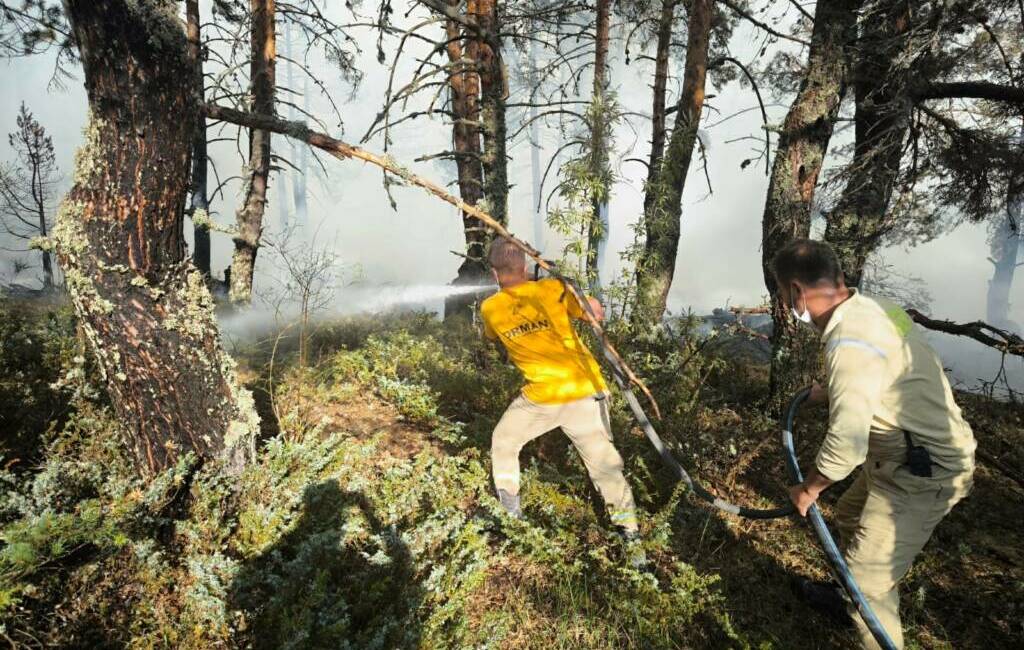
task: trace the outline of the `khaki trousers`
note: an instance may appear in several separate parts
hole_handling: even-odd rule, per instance
[[[903,636],[899,610],[898,582],[907,574],[914,560],[929,539],[936,525],[971,490],[973,471],[951,472],[934,466],[933,478],[915,477],[904,464],[892,461],[876,461],[869,457],[855,481],[839,500],[836,507],[836,523],[842,539],[845,558],[854,577],[879,620],[898,648],[903,648]],[[859,615],[851,607],[851,614],[856,623],[862,646],[871,650],[879,647]]]
[[[519,453],[526,444],[553,429],[560,427],[580,454],[592,481],[609,508],[612,522],[628,530],[637,530],[637,521],[632,493],[623,473],[623,461],[613,444],[607,403],[607,399],[599,400],[589,397],[562,404],[547,405],[534,403],[520,395],[507,409],[493,432],[491,451],[495,487],[514,495],[519,493],[520,475]]]

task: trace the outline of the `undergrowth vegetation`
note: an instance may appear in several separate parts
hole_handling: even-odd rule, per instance
[[[520,386],[518,374],[470,323],[444,325],[425,315],[364,318],[323,326],[309,344],[311,363],[303,366],[289,338],[249,343],[235,349],[265,422],[256,457],[239,476],[191,458],[147,483],[135,476],[112,416],[79,354],[72,328],[51,326],[56,316],[36,313],[20,329],[47,333],[34,342],[40,380],[27,380],[35,399],[52,399],[62,417],[26,428],[39,442],[34,467],[5,469],[0,475],[0,630],[16,647],[524,648],[847,647],[851,637],[807,613],[789,594],[785,576],[793,572],[821,575],[823,567],[804,527],[785,521],[752,524],[724,517],[695,505],[665,471],[617,396],[612,405],[616,439],[639,504],[648,571],[629,568],[597,496],[568,440],[555,431],[530,445],[523,455],[524,522],[507,518],[493,496],[488,455],[490,431]],[[658,428],[685,464],[743,502],[765,506],[784,498],[772,424],[755,403],[764,386],[764,369],[739,366],[713,354],[713,342],[695,335],[693,323],[683,320],[638,338],[614,325],[611,332],[658,399],[663,415]],[[968,511],[945,527],[963,539],[929,554],[911,577],[909,642],[920,647],[966,647],[1020,639],[1021,574],[1007,570],[1001,583],[986,553],[997,546],[1007,562],[1020,553],[966,528]],[[935,599],[958,600],[949,575],[968,562],[983,589],[1002,589],[1006,602],[986,601],[987,611],[1000,625],[992,635],[963,631],[934,613],[951,609]],[[983,507],[1010,488],[982,475],[978,489]],[[989,535],[1000,525],[1019,535],[1019,521],[990,522]],[[808,450],[822,425],[811,417]]]

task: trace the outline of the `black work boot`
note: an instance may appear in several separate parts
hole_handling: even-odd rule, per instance
[[[834,623],[842,627],[848,627],[853,625],[853,621],[849,613],[847,601],[841,589],[834,581],[816,581],[801,577],[797,577],[793,582],[793,588],[797,596],[812,608],[825,616]]]
[[[498,491],[498,497],[501,504],[506,511],[512,518],[522,520],[524,517],[521,510],[519,494],[513,495],[504,490],[500,489]]]

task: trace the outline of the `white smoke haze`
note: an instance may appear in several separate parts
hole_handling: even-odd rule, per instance
[[[359,315],[383,315],[407,312],[422,312],[441,316],[445,299],[457,296],[487,293],[497,291],[497,285],[468,285],[454,286],[446,284],[418,285],[361,285],[357,284],[336,289],[326,301],[326,307],[308,315],[310,322],[316,324]],[[299,303],[292,301],[274,305],[258,301],[248,309],[223,314],[218,319],[225,334],[238,338],[261,338],[297,323],[301,318]]]
[[[317,232],[317,242],[330,246],[343,265],[361,268],[362,284],[332,288],[330,306],[315,315],[319,319],[354,313],[374,313],[395,308],[439,310],[461,260],[450,252],[464,248],[460,212],[419,190],[394,187],[398,208],[392,211],[377,168],[324,157],[324,172],[314,159],[307,165],[307,233]],[[763,146],[762,119],[751,89],[736,83],[707,89],[712,109],[700,137],[707,146],[707,182],[697,155],[683,197],[682,233],[669,307],[673,313],[710,313],[715,306],[760,304],[766,292],[761,269],[761,222],[767,186],[763,159],[740,167]],[[963,322],[985,319],[987,284],[992,275],[985,224],[966,224],[932,241],[909,249],[894,247],[882,252],[888,264],[902,275],[920,278],[932,297],[931,316]],[[54,62],[52,55],[3,61],[0,73],[6,92],[0,96],[0,136],[14,130],[18,107],[23,100],[53,138],[61,171],[69,185],[74,150],[80,143],[87,105],[79,71],[63,90],[49,88]],[[649,127],[637,120],[636,131],[622,124],[616,133],[618,179],[609,206],[610,232],[602,278],[615,278],[624,267],[618,254],[634,241],[633,227],[642,210],[645,167],[627,159],[648,158]],[[357,143],[383,105],[389,69],[376,61],[376,33],[353,31],[362,51],[355,63],[366,75],[355,95],[333,67],[313,50],[306,63],[338,101],[345,124],[330,134]],[[454,189],[454,166],[445,162],[413,163],[420,156],[450,149],[451,129],[422,117],[392,129],[390,155],[413,171]],[[530,172],[531,150],[526,132],[510,144],[510,229],[530,241],[538,240],[533,221],[535,203]],[[1001,366],[1001,355],[969,340],[930,334],[955,379],[970,387],[996,376]],[[612,62],[610,81],[624,109],[640,114],[649,112],[651,63],[635,59],[628,67],[621,58]],[[271,231],[295,220],[295,172],[284,164],[270,179],[266,224]],[[244,165],[234,141],[211,145],[211,156],[221,179],[237,175]],[[211,205],[211,216],[221,223],[232,223],[239,200],[239,183],[230,181]],[[732,41],[733,55],[746,64],[758,64],[758,42],[749,25],[740,23]],[[258,304],[250,315],[227,317],[224,328],[231,334],[275,322],[275,312]],[[231,237],[213,234],[213,271],[218,278],[230,262]],[[404,82],[428,46],[410,40],[396,79]],[[537,134],[544,166],[564,139],[552,128],[539,128]],[[1018,279],[1011,291],[1010,318],[1024,324],[1024,279]],[[1024,389],[1024,362],[1009,358],[1006,368],[1013,388]],[[270,256],[262,250],[257,261],[257,294],[270,288],[265,271]],[[766,105],[770,124],[782,123],[790,97]],[[560,257],[559,238],[549,230],[542,232],[545,257]],[[311,113],[330,118],[329,103],[313,92],[308,100]],[[281,136],[273,136],[274,151],[292,157],[296,150]],[[833,151],[850,141],[852,128],[836,134]],[[15,254],[0,251],[0,269],[8,269]],[[1,138],[0,162],[12,158],[6,138]],[[347,23],[341,3],[331,3],[331,14]],[[233,137],[234,129],[212,130],[209,137]],[[364,144],[375,152],[383,149],[379,136]],[[511,102],[522,101],[524,91],[513,84]],[[550,174],[542,192],[545,202],[555,183]],[[404,16],[407,3],[396,1],[393,15]],[[678,93],[679,78],[672,77],[669,101]],[[17,280],[31,285],[34,270],[21,274]],[[283,62],[277,72],[281,80],[288,76]],[[185,234],[191,244],[191,224]]]

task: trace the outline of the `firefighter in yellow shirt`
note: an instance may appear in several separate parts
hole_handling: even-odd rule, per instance
[[[827,244],[800,238],[787,244],[773,259],[772,268],[782,300],[798,319],[820,331],[824,351],[827,387],[814,386],[810,400],[829,403],[829,425],[812,470],[802,484],[791,487],[792,500],[802,516],[824,489],[862,468],[834,509],[848,567],[878,618],[898,648],[903,646],[897,587],[938,523],[971,489],[976,445],[971,429],[961,415],[940,360],[903,309],[885,299],[866,295],[846,286],[838,260]],[[839,596],[829,585],[803,582],[802,593],[817,605],[834,609]],[[865,648],[879,647],[862,620],[848,608]]]
[[[489,261],[501,291],[482,302],[481,310],[485,336],[501,342],[527,382],[521,393],[507,409],[493,432],[491,450],[494,481],[502,505],[513,517],[521,517],[519,494],[520,480],[519,453],[527,443],[559,426],[580,453],[591,479],[609,508],[611,520],[629,541],[637,536],[637,520],[632,493],[623,473],[623,461],[613,444],[608,412],[607,387],[598,364],[572,327],[571,320],[583,318],[582,308],[558,279],[529,280],[525,254],[507,239],[499,238],[490,246]],[[603,318],[603,308],[591,297],[589,303],[596,315]]]

